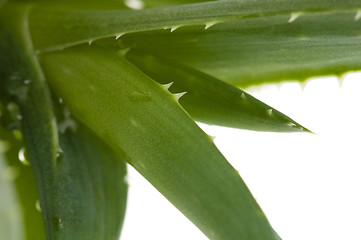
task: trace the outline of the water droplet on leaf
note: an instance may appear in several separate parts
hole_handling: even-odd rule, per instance
[[[56,164],[60,164],[63,158],[63,154],[64,155],[62,150],[60,149],[59,149],[56,154],[56,160],[55,158]]]
[[[144,8],[145,6],[144,7],[144,2],[140,0],[125,0],[124,2],[126,6],[132,9],[136,10],[140,10]]]
[[[37,211],[41,212],[42,211],[41,208],[39,200],[37,200],[36,199],[35,206],[37,210]]]
[[[68,107],[64,107],[63,111],[63,115],[64,117],[62,121],[58,123],[58,128],[59,132],[63,134],[64,133],[69,129],[74,132],[76,131],[78,126],[77,125],[76,121],[73,119],[72,119],[70,110]]]
[[[130,100],[136,102],[146,102],[150,101],[152,97],[151,92],[141,91],[136,91],[132,93],[131,93],[129,97]]]
[[[22,164],[26,166],[30,166],[30,162],[28,160],[26,155],[26,151],[24,147],[20,149],[18,154],[18,158]]]

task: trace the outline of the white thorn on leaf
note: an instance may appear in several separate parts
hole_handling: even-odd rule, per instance
[[[187,93],[188,92],[183,92],[179,93],[173,94],[176,100],[179,101],[179,99]]]
[[[211,140],[214,141],[216,137],[217,136],[208,135]]]
[[[343,84],[344,80],[344,77],[343,76],[339,76],[337,79],[339,84],[340,89],[341,88]]]
[[[265,112],[267,112],[267,115],[272,116],[273,114],[273,109],[269,109]]]
[[[210,23],[206,23],[205,26],[205,30],[208,29],[218,23],[216,22],[208,22]]]
[[[246,96],[245,93],[242,93],[241,96],[242,99],[245,100],[246,100]]]
[[[120,33],[121,34],[117,34],[115,37],[116,41],[117,40],[126,33]]]
[[[169,90],[169,89],[173,84],[175,82],[171,82],[167,84],[161,84],[161,85],[165,90]]]
[[[357,20],[361,19],[361,10],[359,9],[358,9],[354,18],[355,21],[359,21]]]
[[[181,26],[174,26],[170,28],[170,32],[172,32],[179,28]]]
[[[286,124],[290,127],[296,127],[296,124],[295,124],[291,122],[290,122]]]
[[[297,18],[303,14],[302,12],[294,12],[293,14],[292,12],[288,21],[288,23],[290,23],[294,22]]]
[[[94,40],[90,40],[88,41],[89,47],[93,42]]]

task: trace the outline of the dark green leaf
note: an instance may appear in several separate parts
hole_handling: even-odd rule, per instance
[[[208,75],[171,60],[157,57],[140,51],[129,51],[126,56],[146,74],[161,84],[167,84],[174,82],[169,88],[173,93],[187,92],[180,100],[180,103],[195,120],[205,123],[252,130],[265,131],[298,131],[307,130],[288,117],[241,90]]]

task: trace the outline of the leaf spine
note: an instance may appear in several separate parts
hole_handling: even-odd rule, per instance
[[[361,9],[358,9],[354,18],[355,21],[358,21],[361,17]]]
[[[164,89],[168,91],[171,86],[172,86],[174,82],[172,82],[165,84],[161,84],[161,85]]]
[[[290,23],[294,22],[297,18],[303,14],[302,12],[295,12],[290,14],[290,19],[289,17],[288,23]]]
[[[181,26],[174,26],[170,28],[170,32],[173,32]]]
[[[126,33],[120,33],[116,35],[115,38],[117,40]]]
[[[176,100],[179,101],[179,99],[187,93],[188,92],[183,92],[179,93],[173,94]]]
[[[267,112],[267,115],[272,116],[273,116],[273,109],[269,109],[265,112]]]
[[[208,135],[208,137],[212,140],[210,141],[214,141],[216,137],[217,136]]]
[[[216,24],[218,22],[208,22],[210,23],[206,23],[205,26],[205,30],[208,29]]]

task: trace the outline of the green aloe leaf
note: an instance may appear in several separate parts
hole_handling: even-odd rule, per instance
[[[30,9],[29,5],[9,5],[2,8],[0,14],[1,35],[5,37],[0,40],[0,61],[2,67],[0,71],[1,97],[7,110],[15,117],[9,119],[18,122],[14,124],[5,119],[6,126],[15,129],[20,126],[28,158],[35,176],[47,239],[90,239],[118,239],[124,215],[127,192],[127,186],[124,179],[126,173],[125,162],[121,159],[106,145],[86,129],[73,121],[67,113],[66,108],[59,125],[60,135],[58,131],[53,106],[49,91],[30,40],[27,29],[27,16]],[[64,111],[58,105],[57,112]],[[77,126],[76,132],[69,131]]]
[[[169,84],[171,81],[175,83],[170,86],[169,90],[175,93],[186,92],[186,94],[180,99],[180,103],[195,120],[205,123],[245,129],[264,131],[308,131],[294,121],[278,111],[265,104],[241,90],[208,75],[174,61],[148,54],[143,51],[131,51],[125,56],[146,74],[161,84]]]
[[[118,240],[125,212],[125,206],[127,195],[127,184],[125,180],[126,170],[125,162],[120,158],[106,145],[78,122],[75,127],[72,123],[70,128],[64,130],[65,132],[60,134],[61,158],[58,158],[56,165],[53,170],[52,178],[49,179],[51,187],[51,199],[53,215],[50,221],[54,235],[53,239],[67,239],[96,240],[108,239]],[[66,117],[65,122],[74,121]],[[70,129],[73,127],[74,132]]]
[[[251,85],[269,82],[278,82],[284,80],[297,80],[301,81],[313,76],[332,75],[341,75],[348,71],[361,69],[361,63],[360,58],[361,50],[360,35],[361,20],[359,17],[361,12],[356,10],[336,11],[314,13],[304,13],[292,20],[289,14],[242,19],[218,24],[206,30],[201,27],[187,27],[178,29],[174,32],[164,31],[156,31],[125,35],[122,39],[122,46],[127,47],[134,47],[141,51],[147,51],[154,54],[172,59],[205,72],[211,75],[237,86],[246,87]]]
[[[261,210],[237,172],[226,160],[217,149],[209,136],[202,132],[199,128],[180,107],[173,95],[168,92],[165,88],[148,77],[125,59],[124,52],[97,46],[79,46],[63,50],[45,54],[41,56],[41,63],[48,80],[53,90],[71,110],[75,117],[86,124],[115,149],[138,171],[202,231],[207,236],[211,239],[279,239],[270,226]]]
[[[35,178],[31,168],[25,160],[23,153],[24,148],[19,140],[15,138],[11,131],[7,131],[0,126],[0,206],[0,226],[1,238],[9,240],[45,240],[45,233],[42,218],[35,181]]]
[[[278,0],[274,1],[264,0],[249,1],[245,0],[228,0],[226,1],[218,1],[169,7],[147,9],[137,11],[131,10],[97,11],[73,9],[56,5],[52,7],[48,5],[44,6],[40,5],[34,6],[29,17],[29,26],[35,49],[42,51],[47,51],[61,48],[86,42],[91,42],[94,40],[112,36],[117,38],[126,33],[143,31],[166,28],[173,30],[181,26],[189,25],[204,24],[208,27],[215,23],[220,22],[243,18],[248,18],[286,14],[293,12],[306,12],[329,11],[337,9],[350,9],[356,11],[361,5],[358,1],[348,0],[337,0],[333,1],[315,0],[303,0],[295,1]]]
[[[50,98],[50,94],[32,47],[27,26],[27,16],[30,9],[28,5],[17,5],[17,8],[10,8],[5,4],[0,11],[0,23],[1,35],[5,37],[0,40],[1,47],[0,60],[2,67],[1,70],[1,96],[5,106],[11,105],[10,112],[14,112],[15,118],[18,122],[14,127],[21,127],[22,132],[30,163],[35,176],[44,223],[46,234],[48,239],[53,239],[53,231],[51,222],[50,222],[52,214],[50,210],[53,204],[50,199],[51,186],[49,180],[52,176],[52,169],[59,147],[55,118]],[[17,18],[13,19],[14,14]]]
[[[185,4],[198,3],[202,2],[206,2],[215,1],[213,0],[143,0],[142,3],[143,1],[144,8],[160,7],[167,6]]]

